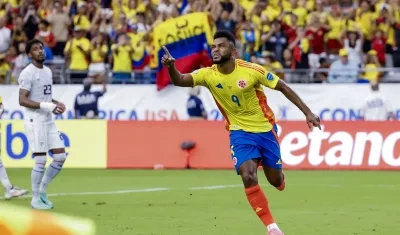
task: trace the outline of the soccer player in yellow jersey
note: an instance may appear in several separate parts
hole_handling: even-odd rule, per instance
[[[232,157],[237,173],[241,176],[250,205],[266,227],[268,235],[283,235],[272,216],[268,204],[268,200],[258,184],[257,169],[260,164],[262,165],[266,176],[271,185],[282,191],[285,187],[284,175],[282,171],[281,155],[277,137],[274,113],[267,104],[267,100],[261,85],[280,91],[303,112],[310,128],[320,127],[320,120],[285,82],[275,75],[267,71],[261,66],[233,58],[236,52],[234,36],[230,32],[224,31],[217,31],[214,36],[214,42],[212,46],[212,57],[214,65],[210,67],[200,69],[189,74],[181,74],[174,65],[175,60],[164,46],[165,54],[161,60],[162,64],[168,68],[169,75],[174,85],[183,87],[206,86],[212,94],[218,107],[229,125],[230,135],[230,141]]]
[[[1,141],[0,144],[0,181],[3,186],[5,189],[5,199],[8,200],[14,197],[17,197],[22,196],[28,193],[28,191],[24,189],[21,189],[12,185],[8,177],[5,167],[2,162],[1,155]],[[4,110],[4,106],[2,102],[2,98],[0,95],[0,120]],[[1,124],[0,126],[0,141],[1,139]]]

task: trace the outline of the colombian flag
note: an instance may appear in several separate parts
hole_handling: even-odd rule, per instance
[[[131,40],[132,46],[134,50],[132,64],[132,68],[135,70],[141,70],[147,65],[150,63],[150,58],[148,53],[147,52],[145,44],[143,42],[144,33],[139,33],[135,34],[131,33],[129,34],[128,34]]]
[[[215,26],[208,14],[204,12],[200,12],[198,13],[193,13],[168,20],[156,26],[153,30],[153,55],[151,58],[151,64],[157,69],[157,79],[156,77],[157,90],[161,90],[168,85],[170,81],[167,69],[162,67],[161,60],[164,53],[162,46],[166,46],[170,53],[176,60],[176,68],[183,73],[188,73],[202,66],[209,66],[213,63],[210,58],[210,50],[209,46],[213,40],[213,31],[215,30]]]

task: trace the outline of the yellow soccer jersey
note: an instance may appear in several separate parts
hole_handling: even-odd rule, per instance
[[[260,133],[270,131],[275,123],[275,115],[268,105],[267,100],[261,85],[274,89],[279,80],[278,76],[265,70],[262,66],[236,59],[236,69],[230,74],[221,74],[218,70],[216,64],[211,67],[202,68],[191,73],[194,81],[194,86],[204,86],[208,88],[213,96],[218,107],[229,125],[229,130],[241,130],[254,133]]]
[[[0,105],[2,102],[2,97],[0,95]]]

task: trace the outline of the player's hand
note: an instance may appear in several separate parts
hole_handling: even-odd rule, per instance
[[[321,130],[320,122],[320,118],[316,115],[313,113],[311,113],[306,115],[306,120],[308,125],[311,131],[314,127],[318,127]]]
[[[164,45],[163,48],[163,49],[165,53],[161,59],[161,62],[163,66],[168,67],[172,66],[175,62],[175,60],[171,55],[168,50]]]
[[[64,113],[66,109],[65,105],[63,103],[59,102],[56,107],[53,111],[53,113],[57,115],[60,114]]]

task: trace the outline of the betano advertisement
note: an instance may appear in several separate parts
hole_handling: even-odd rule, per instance
[[[190,140],[196,142],[196,147],[189,152],[191,168],[222,169],[234,169],[229,146],[229,134],[225,129],[224,122],[218,121],[171,121],[167,122],[149,121],[126,121],[84,120],[68,121],[58,120],[56,123],[63,135],[68,155],[65,167],[72,168],[154,168],[155,166],[168,169],[182,169],[186,167],[186,155],[180,147],[182,142]],[[321,130],[315,129],[311,132],[304,121],[283,121],[278,123],[278,133],[281,149],[283,165],[288,169],[309,169],[322,170],[326,169],[339,170],[347,169],[358,170],[400,170],[400,122],[324,121]],[[26,168],[32,166],[32,155],[29,149],[27,138],[23,130],[23,121],[2,121],[2,158],[5,165],[11,168]]]

